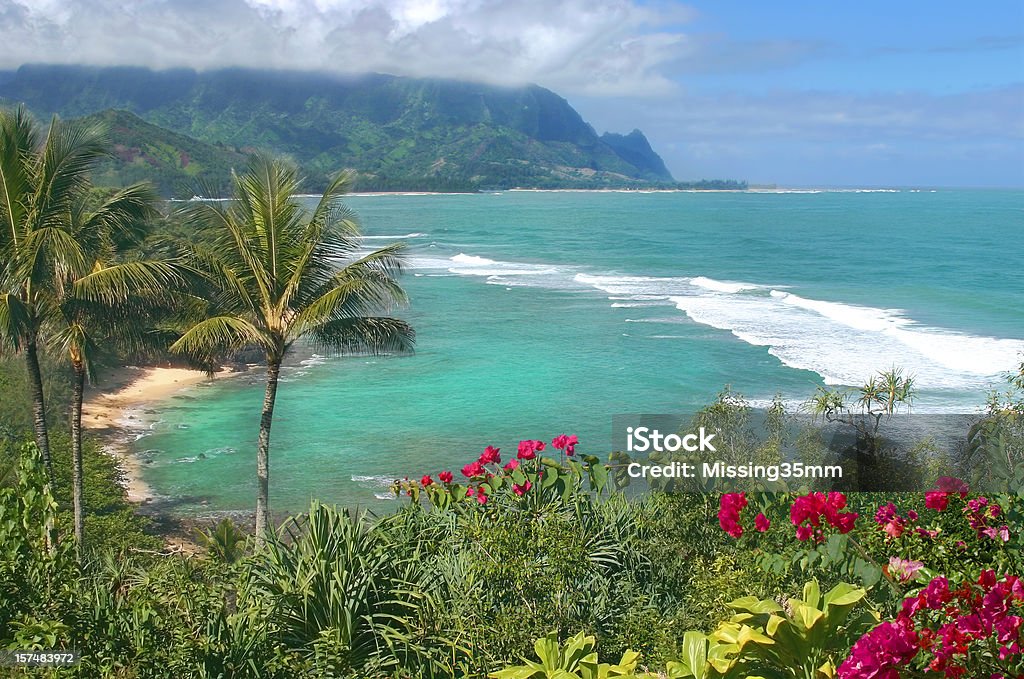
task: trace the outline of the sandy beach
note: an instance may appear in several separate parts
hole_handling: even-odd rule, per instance
[[[184,368],[128,366],[100,374],[97,381],[100,387],[88,387],[83,407],[82,423],[84,428],[102,432],[106,440],[105,451],[117,458],[121,468],[128,498],[131,502],[142,503],[152,500],[152,492],[142,478],[140,461],[132,454],[129,443],[135,439],[135,431],[144,421],[139,414],[141,407],[161,401],[182,390],[210,379],[217,379],[238,374],[224,369],[211,378],[202,372]]]

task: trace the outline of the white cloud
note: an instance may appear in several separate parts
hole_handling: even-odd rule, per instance
[[[625,0],[517,0],[212,0],[143,0],[131,4],[115,0],[0,0],[0,38],[5,46],[0,66],[10,68],[28,62],[144,65],[159,68],[177,66],[204,68],[231,65],[350,72],[377,71],[404,75],[460,78],[507,84],[537,82],[564,93],[635,95],[666,94],[676,86],[662,71],[686,46],[685,36],[659,28],[683,18],[678,7],[666,11]]]

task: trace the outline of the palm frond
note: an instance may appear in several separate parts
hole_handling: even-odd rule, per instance
[[[148,221],[158,213],[154,206],[159,198],[150,183],[138,183],[121,189],[101,203],[76,230],[85,233],[102,233],[111,240],[114,251],[122,251],[141,242],[148,232]]]
[[[54,115],[41,151],[37,156],[33,209],[38,226],[50,226],[59,225],[71,209],[72,201],[89,186],[91,169],[106,153],[106,135],[103,126],[62,122]]]
[[[0,250],[6,244],[16,247],[24,227],[27,197],[31,194],[31,182],[25,160],[37,147],[38,129],[23,105],[14,111],[4,110],[0,111],[0,220],[2,224],[0,231]]]
[[[22,340],[28,333],[31,327],[32,318],[29,310],[16,295],[10,293],[0,294],[0,347],[7,346],[17,351],[21,348]]]
[[[133,296],[156,292],[182,286],[184,280],[176,263],[161,261],[132,261],[95,269],[89,274],[74,281],[73,286],[73,293],[75,297],[85,300],[112,303],[127,301]]]
[[[318,350],[326,352],[385,354],[412,352],[415,344],[415,332],[410,324],[403,320],[387,317],[358,317],[341,319],[323,324],[307,333],[312,345]]]
[[[199,322],[186,331],[170,348],[172,352],[190,355],[203,359],[221,352],[241,349],[249,345],[257,345],[269,350],[274,349],[274,344],[267,334],[246,320],[230,316],[216,316]]]

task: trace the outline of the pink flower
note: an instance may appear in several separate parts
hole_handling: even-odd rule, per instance
[[[743,531],[739,521],[741,512],[747,505],[746,494],[742,493],[727,493],[722,495],[720,499],[720,508],[718,515],[721,528],[729,535],[734,538],[742,537]]]
[[[488,446],[478,459],[481,464],[500,463],[500,454],[499,456],[500,449]]]
[[[485,494],[484,490],[481,488],[479,488],[476,497],[479,504],[483,505],[487,503],[488,498]]]
[[[424,488],[433,484],[433,480],[430,475],[424,475],[421,479],[420,483]]]
[[[522,496],[531,489],[532,485],[528,479],[524,484],[513,484],[513,492],[518,496]]]
[[[462,469],[462,474],[468,478],[472,478],[482,476],[486,473],[482,464],[478,461],[466,465]]]
[[[517,457],[520,459],[530,460],[536,458],[536,453],[542,451],[545,446],[544,442],[537,440],[524,440],[519,442]]]
[[[918,636],[909,620],[899,618],[893,622],[884,622],[874,628],[855,643],[848,658],[838,667],[838,678],[843,679],[898,679],[901,675],[898,668],[909,664],[919,652]]]
[[[576,435],[568,436],[563,434],[555,437],[552,441],[552,446],[556,449],[565,451],[566,455],[573,456],[575,447],[578,443],[578,439]]]
[[[503,469],[507,472],[511,472],[518,468],[519,464],[519,459],[511,459],[508,463],[504,465]]]
[[[758,513],[755,518],[754,522],[755,528],[759,532],[764,532],[768,530],[770,526],[770,520],[762,513]]]
[[[947,509],[949,501],[949,494],[944,492],[936,491],[930,491],[925,493],[925,507],[941,512]]]
[[[936,489],[943,492],[959,494],[962,499],[968,494],[969,488],[966,482],[956,477],[943,476],[938,478],[936,484]]]
[[[453,479],[453,475],[451,471],[443,471],[438,474],[439,479],[444,483],[451,483]]]
[[[791,524],[797,527],[797,538],[804,542],[813,535],[817,543],[825,540],[823,521],[843,534],[850,532],[854,527],[858,514],[854,512],[841,512],[846,506],[846,496],[840,492],[833,492],[826,494],[818,492],[812,492],[795,499],[790,509]]]
[[[921,561],[905,560],[894,556],[890,558],[887,568],[889,575],[904,583],[908,582],[916,577],[917,573],[925,566]]]

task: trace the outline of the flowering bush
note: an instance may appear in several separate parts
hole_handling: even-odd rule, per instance
[[[975,582],[967,581],[954,590],[945,576],[936,576],[915,596],[906,598],[896,619],[879,624],[855,643],[848,657],[839,668],[839,679],[869,679],[908,676],[917,671],[933,676],[958,677],[1018,677],[1024,668],[1021,656],[1021,636],[1024,608],[1024,585],[1017,576],[997,577],[993,570],[984,570]]]
[[[425,475],[418,481],[407,479],[394,482],[391,489],[398,495],[405,495],[417,501],[423,498],[438,508],[464,508],[487,505],[496,497],[504,502],[527,503],[536,506],[555,501],[565,501],[575,493],[586,490],[602,493],[607,480],[607,469],[596,457],[589,455],[576,456],[576,447],[579,443],[577,435],[560,434],[551,441],[551,447],[565,456],[560,461],[541,456],[547,447],[545,441],[529,439],[518,442],[516,457],[502,465],[501,449],[489,445],[478,457],[461,468],[464,483],[457,483],[451,471],[442,471],[436,475],[440,483],[435,483],[431,475]]]
[[[846,506],[846,496],[839,492],[822,493],[812,492],[795,499],[790,509],[790,521],[796,528],[796,538],[801,541],[806,541],[812,537],[817,544],[825,540],[825,525],[835,528],[842,534],[850,533],[859,514],[852,512],[841,512]]]

